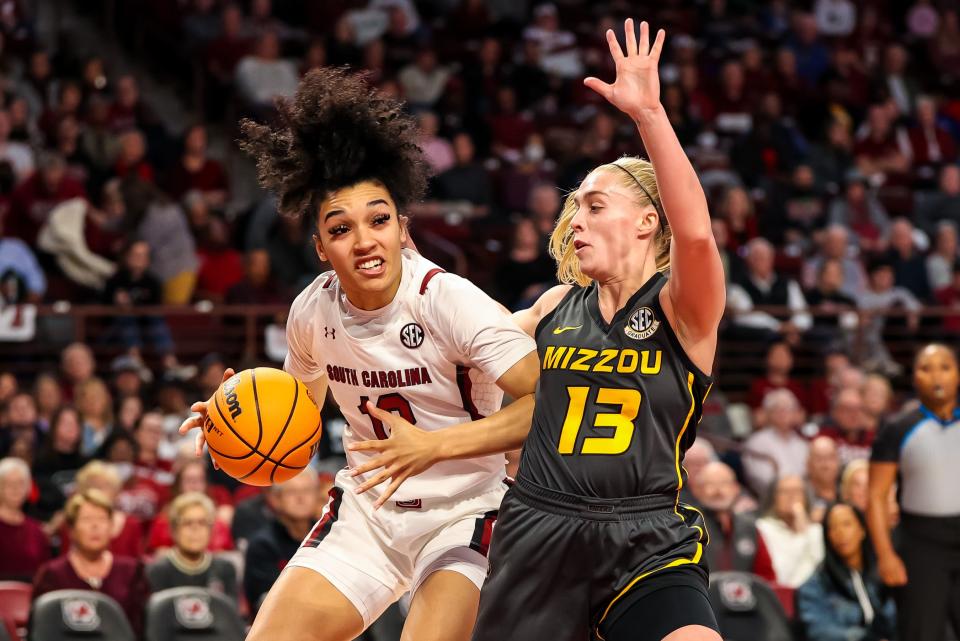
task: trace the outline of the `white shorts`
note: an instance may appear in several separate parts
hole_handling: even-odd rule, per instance
[[[425,499],[404,507],[391,500],[375,511],[369,494],[356,495],[354,489],[359,485],[344,469],[338,473],[328,502],[320,519],[307,536],[286,567],[304,567],[320,573],[351,601],[362,616],[365,629],[406,592],[413,594],[426,578],[435,571],[450,570],[464,575],[480,589],[487,573],[487,552],[498,509],[507,487],[500,479],[464,497]]]

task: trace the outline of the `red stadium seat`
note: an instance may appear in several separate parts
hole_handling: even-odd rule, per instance
[[[18,631],[25,630],[29,616],[32,592],[32,585],[28,583],[12,581],[0,581],[0,619],[12,639],[20,639],[23,635]]]

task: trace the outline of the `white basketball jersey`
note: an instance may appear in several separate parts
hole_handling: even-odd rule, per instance
[[[536,347],[534,340],[522,331],[498,304],[465,278],[449,274],[415,252],[402,250],[402,281],[393,302],[371,313],[350,306],[333,271],[322,274],[294,300],[287,323],[288,355],[283,368],[307,383],[326,375],[331,391],[348,423],[343,436],[344,444],[389,437],[386,426],[366,412],[367,399],[382,409],[399,414],[419,428],[433,431],[486,416],[500,409],[503,393],[494,382]],[[440,462],[425,472],[406,480],[391,499],[399,501],[455,496],[476,489],[505,474],[503,454]],[[345,448],[349,465],[354,468],[377,453],[351,452]],[[367,326],[345,325],[344,318],[368,316]]]

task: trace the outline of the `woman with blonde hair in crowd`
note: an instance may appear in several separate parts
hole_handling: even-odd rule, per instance
[[[114,419],[110,392],[106,384],[100,378],[91,378],[80,383],[75,390],[75,406],[80,414],[83,427],[83,435],[81,453],[87,456],[93,455],[108,437],[113,428]]]
[[[116,468],[113,464],[95,460],[88,463],[77,473],[75,494],[81,494],[90,490],[96,490],[105,496],[111,507],[111,520],[109,532],[109,547],[114,556],[139,558],[143,551],[143,528],[139,520],[115,508],[115,502],[124,484]],[[71,548],[71,529],[65,527],[61,532],[61,549],[65,554]]]
[[[92,488],[79,491],[67,501],[65,515],[73,545],[68,553],[41,566],[34,579],[33,598],[54,590],[69,589],[98,591],[116,600],[123,609],[135,631],[141,630],[143,611],[149,590],[141,561],[137,558],[117,556],[110,551],[114,512],[112,499],[102,491]]]
[[[183,586],[193,586],[206,588],[222,593],[237,602],[239,594],[236,569],[230,562],[214,555],[211,545],[216,520],[214,502],[207,496],[199,492],[188,492],[175,497],[167,511],[173,546],[147,567],[147,574],[151,587],[154,591]]]

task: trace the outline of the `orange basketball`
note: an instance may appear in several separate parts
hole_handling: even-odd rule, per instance
[[[242,371],[225,381],[216,392],[209,406],[204,428],[207,445],[216,463],[230,476],[250,485],[265,486],[286,481],[299,473],[312,459],[321,435],[321,422],[319,408],[305,385],[287,372],[270,368],[256,368]]]

